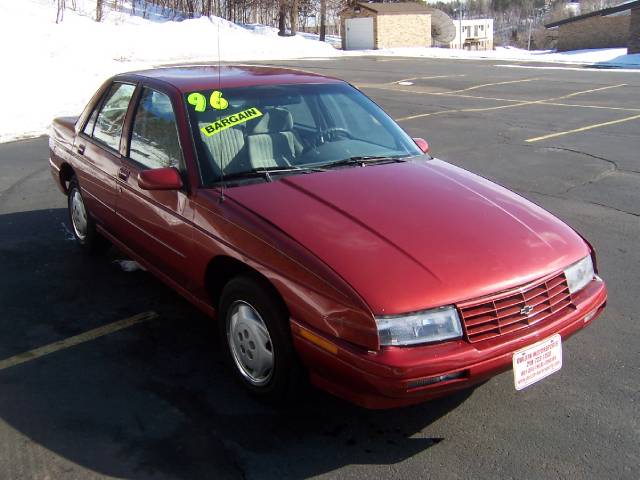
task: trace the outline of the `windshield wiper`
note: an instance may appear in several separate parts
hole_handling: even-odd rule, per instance
[[[317,166],[324,167],[333,167],[338,166],[351,165],[355,164],[363,166],[367,164],[383,163],[394,162],[402,162],[406,161],[404,158],[395,156],[353,156],[337,161],[324,163]]]
[[[324,171],[324,169],[317,167],[303,167],[293,166],[289,167],[272,166],[268,167],[255,168],[250,170],[225,174],[221,180],[227,181],[232,180],[262,177],[269,182],[273,181],[271,176],[274,175],[289,173],[303,173],[313,171]]]

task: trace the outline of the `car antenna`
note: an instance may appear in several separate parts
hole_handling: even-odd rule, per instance
[[[221,187],[220,202],[224,202],[225,198],[225,190],[226,186],[225,177],[225,167],[226,167],[222,153],[221,142],[218,142],[217,149],[218,147],[218,154],[221,161]],[[221,59],[220,36],[220,29],[221,17],[217,17],[217,43],[218,65],[218,92],[222,92],[221,85]],[[217,110],[218,112],[218,121],[220,121],[221,114],[221,110]]]

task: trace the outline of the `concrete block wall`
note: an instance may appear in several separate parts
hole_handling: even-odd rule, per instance
[[[629,39],[629,35],[630,15],[625,16],[609,17],[592,17],[559,26],[558,43],[557,47],[558,51],[563,51],[585,49],[627,47]]]
[[[378,15],[377,19],[376,48],[426,47],[432,46],[431,31],[431,16],[428,14],[395,14],[393,15]]]
[[[635,8],[631,10],[629,32],[628,53],[631,54],[640,53],[640,8]]]
[[[431,29],[431,16],[428,14],[398,14],[378,15],[374,12],[363,8],[357,13],[350,9],[345,10],[341,14],[342,49],[346,49],[346,20],[352,18],[373,18],[374,49],[387,48],[412,47],[423,46],[428,47],[432,46]]]

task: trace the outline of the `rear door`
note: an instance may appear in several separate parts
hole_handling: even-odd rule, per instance
[[[105,225],[111,232],[116,221],[115,213],[116,195],[116,179],[121,163],[120,145],[124,121],[129,107],[130,101],[136,88],[134,84],[121,82],[114,82],[106,91],[102,98],[96,104],[86,123],[76,139],[74,147],[76,158],[80,161],[75,164],[76,172],[86,205],[91,213],[99,223]]]
[[[123,156],[117,179],[118,191],[116,210],[121,226],[120,236],[123,241],[170,278],[184,287],[189,288],[187,271],[191,248],[193,212],[188,202],[186,169],[177,128],[175,110],[167,93],[142,85],[134,100],[135,104],[128,133],[127,154]],[[158,191],[143,190],[138,184],[138,174],[145,169],[152,169],[174,167],[180,171],[185,185],[182,190]]]

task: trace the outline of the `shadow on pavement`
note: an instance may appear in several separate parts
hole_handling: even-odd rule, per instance
[[[0,216],[0,263],[4,269],[0,281],[0,295],[3,315],[0,319],[0,359],[8,357],[144,311],[155,310],[161,318],[4,370],[0,371],[0,418],[26,437],[74,463],[106,475],[130,478],[301,478],[326,473],[351,464],[395,464],[437,444],[444,438],[422,436],[421,430],[465,401],[471,392],[421,405],[393,411],[366,411],[311,388],[301,393],[296,405],[279,411],[258,403],[247,396],[222,366],[213,323],[144,271],[124,272],[113,261],[118,253],[112,249],[106,256],[90,257],[82,253],[68,237],[65,209],[34,211]]]

